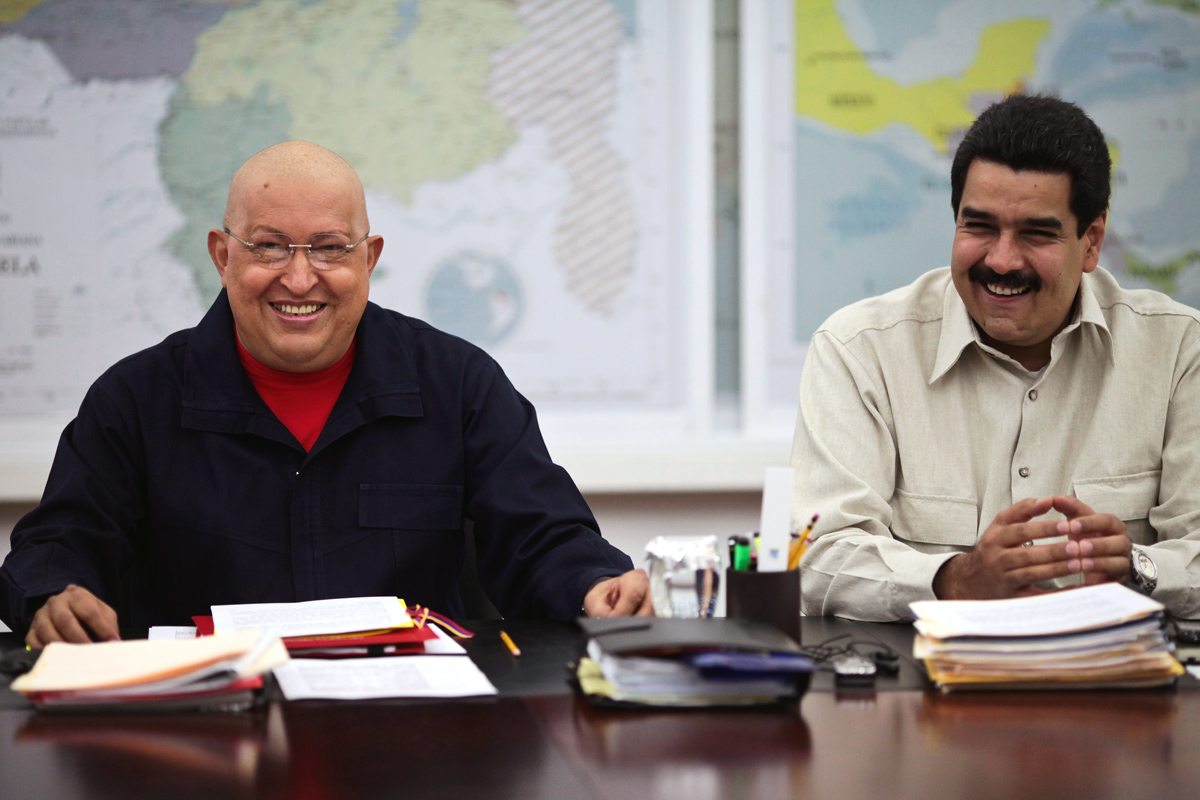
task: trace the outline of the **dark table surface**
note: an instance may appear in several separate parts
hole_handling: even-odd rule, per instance
[[[803,701],[783,708],[746,711],[631,711],[593,708],[570,692],[565,665],[580,655],[583,640],[573,625],[509,620],[503,624],[524,652],[514,659],[498,640],[498,623],[481,623],[467,650],[498,688],[501,696],[454,701],[274,702],[259,711],[236,714],[57,716],[38,714],[7,688],[0,689],[0,796],[7,798],[369,798],[373,797],[600,798],[901,798],[1167,798],[1200,796],[1200,692],[1190,677],[1174,689],[1114,692],[986,693],[943,695],[927,689],[920,668],[910,660],[912,627],[805,618],[802,635],[806,646],[844,635],[893,646],[902,656],[899,676],[879,678],[874,691],[836,692],[831,675],[819,672]],[[0,648],[17,646],[15,638],[0,636]]]

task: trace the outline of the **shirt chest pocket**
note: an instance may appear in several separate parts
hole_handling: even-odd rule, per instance
[[[1094,512],[1112,514],[1124,522],[1131,542],[1142,544],[1153,544],[1157,537],[1149,521],[1150,510],[1157,504],[1161,470],[1154,470],[1130,475],[1072,481],[1073,490],[1077,498],[1092,508]]]
[[[896,489],[892,501],[893,519],[891,529],[894,537],[908,543],[921,552],[935,553],[972,547],[977,542],[978,512],[974,499],[918,494]]]
[[[462,487],[455,485],[407,484],[362,484],[359,488],[358,520],[360,528],[369,529],[411,530],[415,531],[460,530],[462,526]]]

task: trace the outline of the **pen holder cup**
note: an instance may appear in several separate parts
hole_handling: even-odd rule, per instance
[[[800,579],[799,570],[767,572],[742,571],[726,569],[726,617],[745,619],[770,624],[794,639],[797,643],[801,643],[800,614]]]

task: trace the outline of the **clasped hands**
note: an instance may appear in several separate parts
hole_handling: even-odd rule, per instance
[[[1097,513],[1076,497],[1056,496],[1023,500],[998,513],[971,552],[958,555],[944,563],[934,579],[934,592],[939,599],[988,599],[1024,596],[1050,591],[1036,586],[1040,582],[1075,574],[1083,575],[1083,585],[1123,581],[1130,572],[1131,543],[1123,522],[1111,513]],[[1064,515],[1065,519],[1034,520],[1053,509]],[[1051,543],[1038,543],[1043,539],[1066,535],[1067,540]]]

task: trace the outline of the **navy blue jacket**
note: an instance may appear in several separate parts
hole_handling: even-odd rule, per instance
[[[347,596],[394,595],[455,616],[463,613],[457,586],[464,559],[463,523],[473,521],[481,584],[504,615],[573,619],[592,583],[633,568],[628,557],[601,538],[591,511],[566,472],[550,460],[531,405],[515,390],[495,361],[475,346],[407,317],[369,303],[357,332],[356,363],[320,437],[308,454],[261,400],[238,361],[230,306],[223,291],[199,325],[119,362],[96,381],[61,438],[42,502],[15,526],[11,552],[0,569],[0,613],[12,628],[23,632],[45,598],[76,582],[115,607],[123,628],[142,629],[149,624],[185,624],[214,604],[306,600]]]

